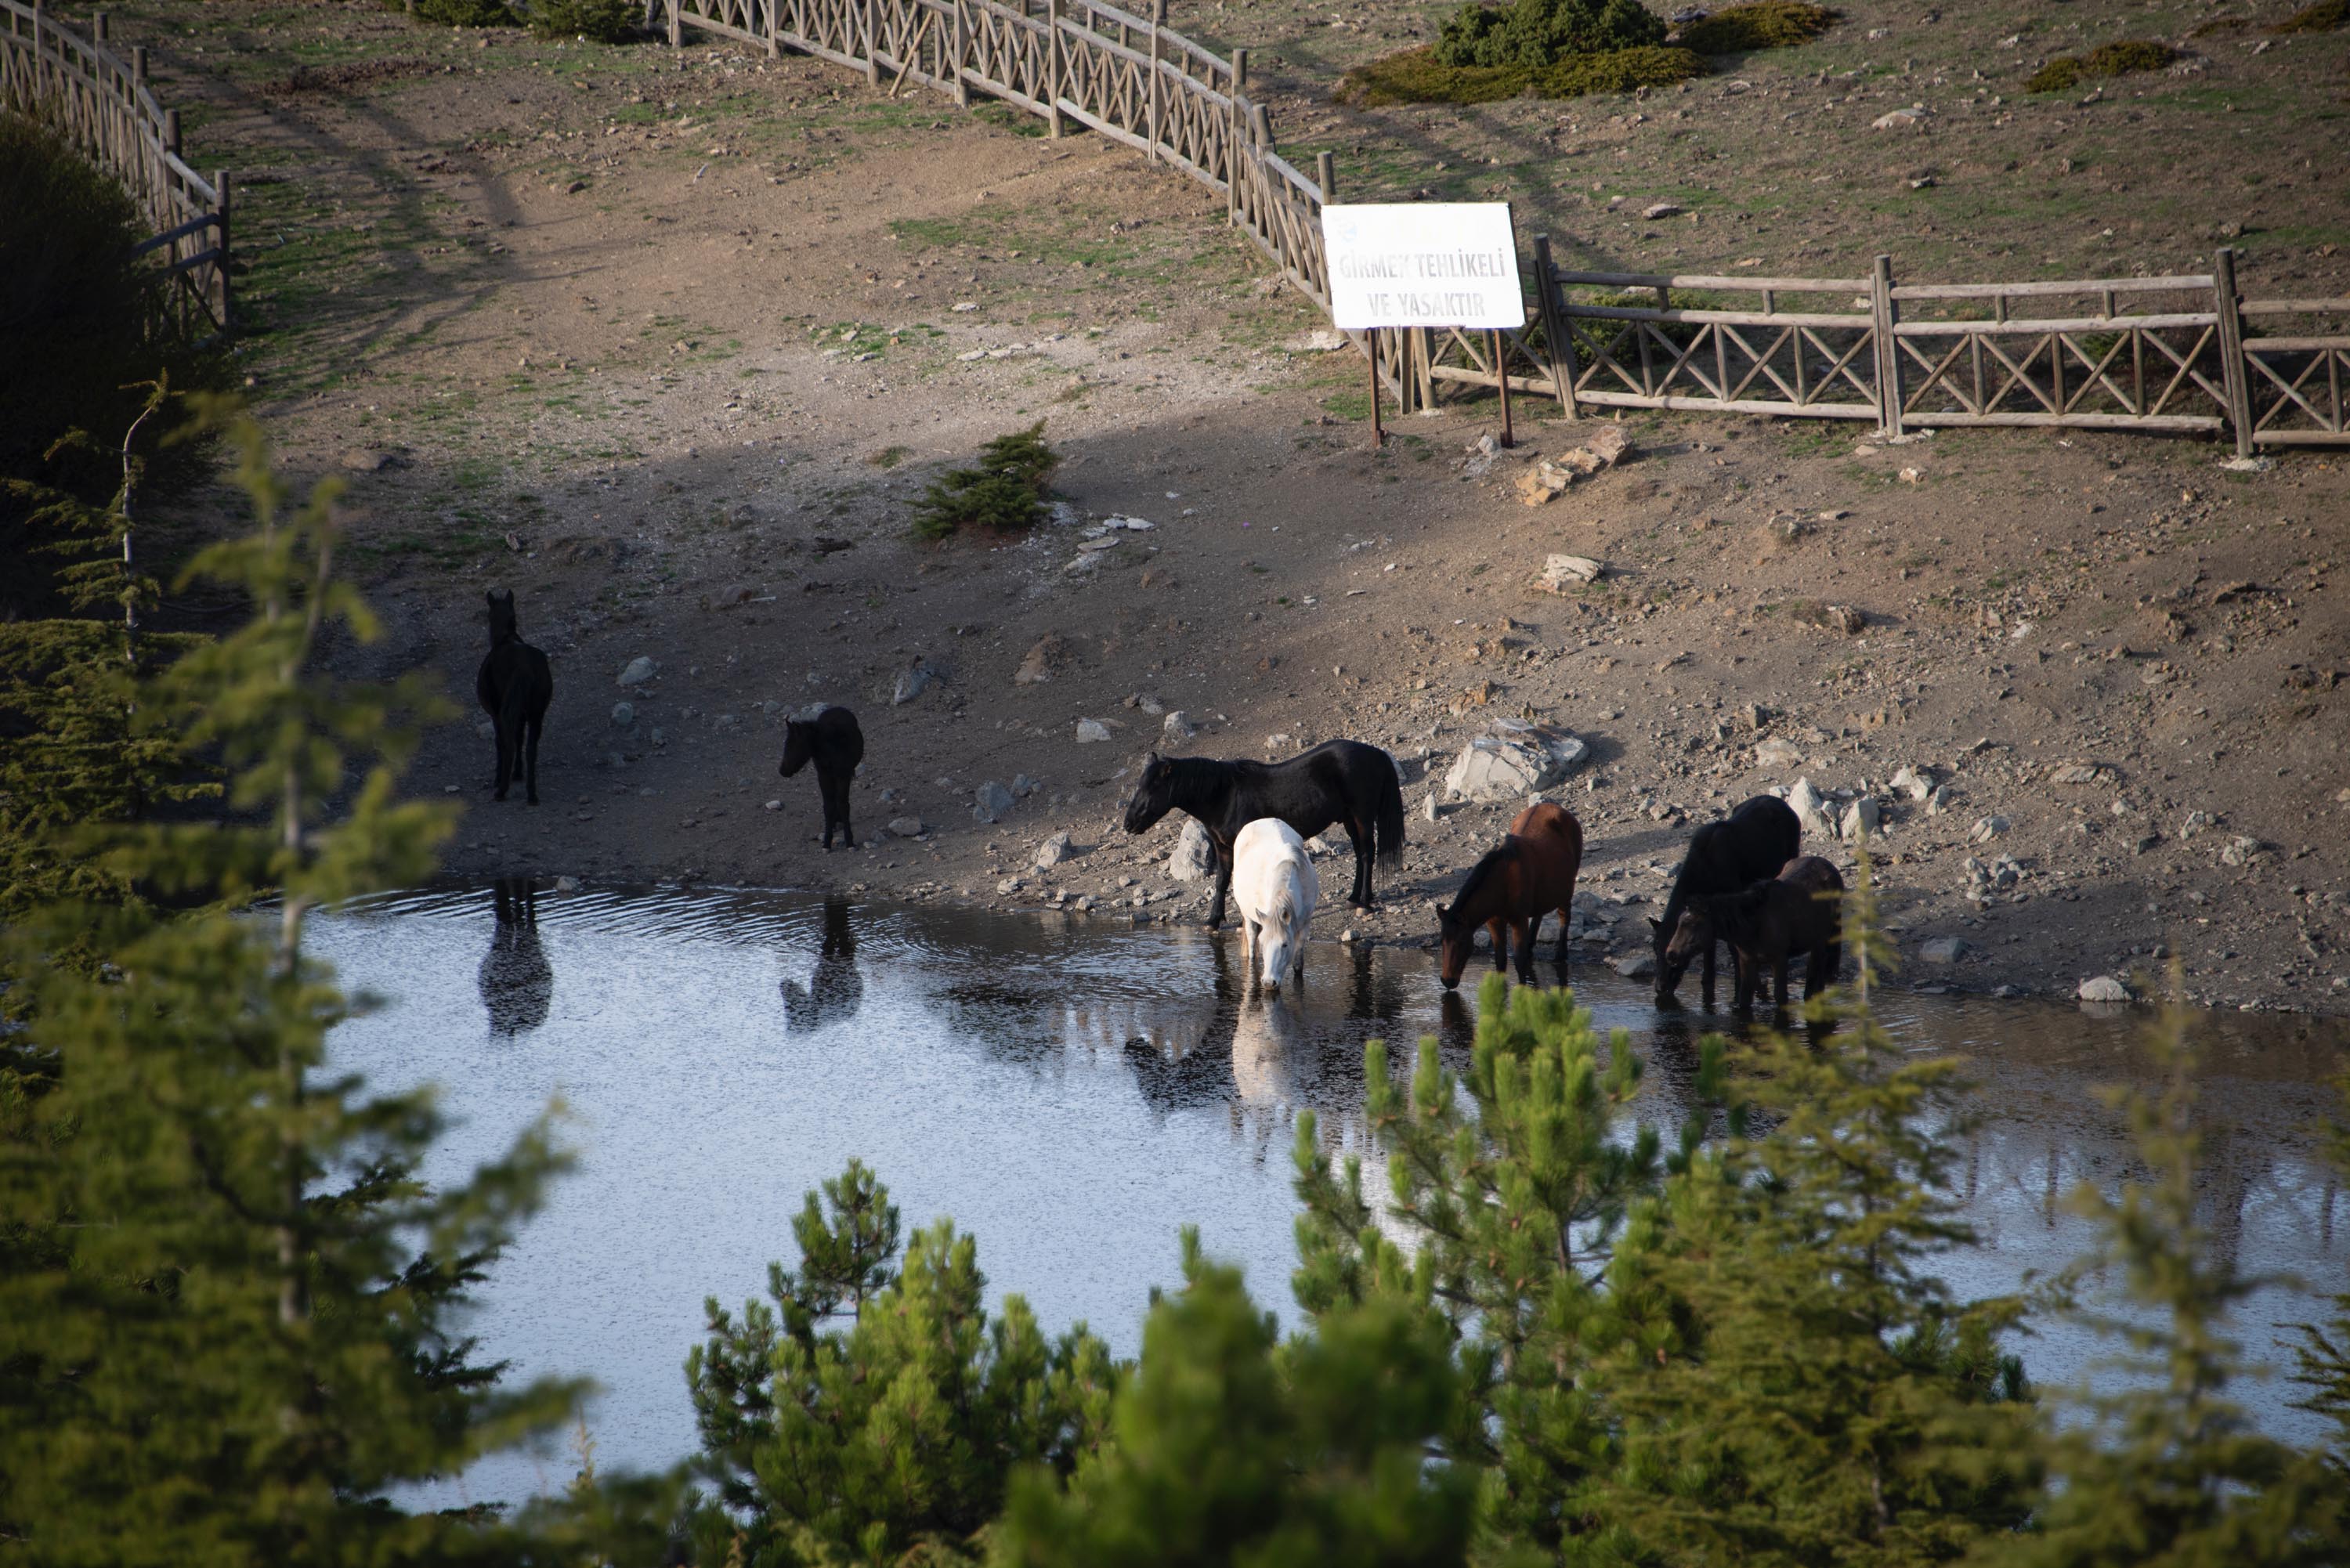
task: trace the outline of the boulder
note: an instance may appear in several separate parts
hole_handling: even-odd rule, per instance
[[[2094,1003],[2124,1003],[2131,1000],[2129,990],[2122,981],[2109,975],[2100,975],[2088,978],[2080,982],[2076,994],[2078,1001]]]
[[[616,727],[627,728],[632,726],[636,716],[633,705],[626,701],[616,702],[611,711],[611,722]]]
[[[1042,683],[1050,680],[1054,670],[1067,660],[1069,654],[1067,641],[1056,634],[1047,634],[1032,646],[1024,656],[1014,676],[1014,684]]]
[[[1647,953],[1612,958],[1608,961],[1608,967],[1622,977],[1633,980],[1652,978],[1656,971],[1654,958]]]
[[[1187,711],[1176,710],[1165,713],[1161,725],[1163,740],[1170,743],[1179,743],[1188,741],[1197,732],[1197,727],[1190,721]]]
[[[1872,121],[1871,129],[1877,130],[1912,130],[1921,129],[1929,113],[1921,107],[1913,106],[1892,110]]]
[[[1975,843],[1985,843],[2007,831],[2012,825],[2004,815],[1992,815],[1979,818],[1970,830],[1970,838]]]
[[[1804,834],[1830,838],[1837,837],[1838,826],[1826,802],[1806,778],[1799,778],[1784,797],[1788,805],[1795,813]]]
[[[1195,819],[1187,820],[1177,845],[1165,866],[1166,875],[1176,881],[1191,881],[1213,878],[1216,864],[1212,843],[1204,826]]]
[[[1449,796],[1484,803],[1516,801],[1562,782],[1589,753],[1586,743],[1565,730],[1504,718],[1492,722],[1487,733],[1471,741],[1459,754],[1446,776],[1445,788]]]
[[[1935,786],[1930,776],[1909,765],[1904,765],[1892,776],[1891,787],[1915,803],[1923,803],[1933,794]]]
[[[1057,832],[1041,842],[1034,852],[1033,864],[1038,871],[1054,869],[1071,857],[1072,846],[1070,836],[1066,832]]]
[[[1767,769],[1789,768],[1800,765],[1804,760],[1803,751],[1793,742],[1782,737],[1774,737],[1762,742],[1755,749],[1755,763],[1758,767]]]
[[[936,672],[926,660],[917,659],[910,666],[897,676],[893,691],[892,705],[901,705],[913,701],[923,693],[937,679]]]
[[[630,660],[619,676],[618,684],[625,689],[639,685],[654,678],[657,673],[657,665],[649,656],[638,656]]]
[[[1546,556],[1538,585],[1549,592],[1564,592],[1570,587],[1595,582],[1606,570],[1604,564],[1589,557],[1567,554],[1553,554]]]
[[[888,830],[895,836],[906,838],[920,837],[926,830],[926,825],[917,816],[909,816],[893,817],[888,824]]]
[[[1881,805],[1874,797],[1863,796],[1848,804],[1842,814],[1839,823],[1840,836],[1847,842],[1857,842],[1864,836],[1874,837],[1878,832],[1882,819]]]
[[[972,814],[975,820],[983,824],[992,824],[1011,810],[1014,805],[1014,796],[1000,782],[991,780],[983,783],[974,793]]]
[[[1970,950],[1969,945],[1964,940],[1955,937],[1944,937],[1928,940],[1918,949],[1919,958],[1925,962],[1944,965],[1955,963]]]
[[[1077,743],[1096,743],[1109,741],[1112,737],[1110,730],[1100,722],[1090,718],[1081,718],[1076,722],[1075,735]]]

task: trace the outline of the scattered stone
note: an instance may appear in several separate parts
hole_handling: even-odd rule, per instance
[[[1913,106],[1892,110],[1872,121],[1871,129],[1877,130],[1911,130],[1922,129],[1929,113],[1921,107]]]
[[[769,812],[779,812],[782,808],[783,803],[779,797],[764,802],[763,809]]]
[[[616,702],[611,711],[611,722],[616,727],[627,728],[632,726],[636,716],[633,705],[626,701]]]
[[[1606,570],[1604,564],[1589,557],[1567,554],[1553,554],[1546,556],[1539,582],[1540,587],[1550,592],[1563,592],[1571,585],[1589,584],[1598,579]]]
[[[893,836],[909,839],[919,837],[927,831],[926,825],[917,816],[900,816],[890,819],[887,827]]]
[[[1212,878],[1216,864],[1213,845],[1204,826],[1195,819],[1187,820],[1179,840],[1165,867],[1165,874],[1173,880],[1186,882]]]
[[[1865,630],[1867,623],[1865,614],[1852,607],[1837,605],[1824,606],[1824,625],[1848,636],[1857,636]]]
[[[1024,656],[1014,677],[1014,684],[1042,683],[1050,680],[1054,670],[1066,661],[1069,656],[1068,643],[1057,634],[1048,634],[1038,640]]]
[[[913,701],[930,687],[937,678],[935,670],[926,660],[917,658],[910,667],[898,675],[892,695],[892,705],[901,705]]]
[[[1794,811],[1803,833],[1833,839],[1838,833],[1837,826],[1825,801],[1806,778],[1799,778],[1785,795],[1787,805]]]
[[[2191,839],[2218,826],[2218,818],[2212,814],[2200,810],[2190,810],[2184,819],[2178,836],[2182,840]]]
[[[1162,736],[1170,742],[1180,743],[1187,741],[1196,734],[1197,727],[1190,721],[1187,711],[1177,710],[1167,712],[1162,722]]]
[[[393,453],[361,449],[345,452],[339,459],[341,466],[350,472],[368,473],[382,472],[397,465],[398,460]]]
[[[1882,809],[1879,802],[1872,796],[1862,796],[1848,805],[1842,815],[1839,825],[1841,836],[1846,842],[1857,842],[1864,836],[1874,837],[1877,834],[1882,819]]]
[[[1072,848],[1070,835],[1065,831],[1055,833],[1039,844],[1034,853],[1033,863],[1036,870],[1042,871],[1053,869],[1071,857]]]
[[[1650,955],[1641,954],[1612,958],[1608,961],[1608,967],[1619,975],[1627,979],[1638,980],[1649,978],[1656,972],[1654,960]]]
[[[2110,975],[2098,975],[2082,981],[2075,993],[2079,1001],[2094,1003],[2123,1003],[2130,1001],[2130,992],[2123,982]]]
[[[1939,784],[1933,787],[1925,803],[1926,815],[1938,816],[1950,809],[1954,798],[1948,785]]]
[[[1431,788],[1423,798],[1421,812],[1424,820],[1432,824],[1438,822],[1440,816],[1440,807],[1439,798],[1439,791]]]
[[[2250,862],[2262,849],[2261,842],[2257,838],[2241,835],[2233,837],[2221,850],[2219,857],[2222,864],[2230,867],[2241,867]]]
[[[1890,782],[1893,789],[1904,794],[1914,803],[1923,803],[1932,795],[1936,787],[1930,776],[1906,763],[1895,773]]]
[[[629,662],[619,676],[618,684],[624,688],[639,685],[654,678],[657,673],[657,665],[649,656],[638,656]]]
[[[1976,843],[1986,843],[2007,831],[2012,825],[2004,815],[1991,815],[1978,819],[1970,829],[1970,838]]]
[[[1758,767],[1765,769],[1790,768],[1802,765],[1804,754],[1796,743],[1783,737],[1773,737],[1762,742],[1755,749],[1755,763]]]
[[[1462,465],[1463,478],[1473,479],[1482,477],[1492,469],[1498,458],[1500,449],[1494,437],[1489,433],[1482,436],[1467,449],[1470,454]]]
[[[2271,471],[2274,465],[2272,458],[2262,455],[2234,458],[2222,462],[2220,465],[2225,471],[2241,472],[2263,472]]]
[[[1036,793],[1039,784],[1024,774],[1016,774],[1011,786],[1012,793],[1016,798],[1024,799]]]
[[[1677,203],[1661,201],[1651,204],[1643,210],[1642,216],[1646,221],[1657,221],[1682,214],[1685,209]]]
[[[1953,937],[1943,937],[1929,940],[1921,944],[1918,950],[1920,959],[1925,962],[1944,965],[1954,964],[1970,950],[1970,946],[1963,939]]]
[[[1109,741],[1112,737],[1110,730],[1100,722],[1090,718],[1080,718],[1076,724],[1076,740],[1077,743],[1093,743]]]
[[[1900,483],[1910,484],[1921,484],[1926,476],[1922,469],[1913,466],[1906,466],[1898,471],[1898,477]]]
[[[1008,895],[1019,892],[1024,885],[1021,877],[1014,876],[1003,878],[996,884],[996,891],[1001,895]]]
[[[1587,756],[1588,746],[1567,730],[1511,719],[1500,719],[1461,750],[1444,780],[1448,796],[1486,803],[1513,801],[1559,784]]]
[[[2048,783],[2064,785],[2098,784],[2111,784],[2119,782],[2117,772],[2108,765],[2090,763],[2073,762],[2061,764],[2052,770],[2048,776]]]
[[[565,874],[556,877],[554,886],[554,890],[559,893],[570,893],[578,891],[581,885],[576,877]]]
[[[974,793],[973,818],[983,824],[993,823],[1014,807],[1014,797],[1001,783],[991,780],[982,784]]]

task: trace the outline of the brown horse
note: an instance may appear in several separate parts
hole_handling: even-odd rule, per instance
[[[1789,860],[1775,878],[1758,880],[1741,891],[1690,898],[1671,935],[1669,950],[1685,967],[1690,957],[1719,938],[1731,945],[1734,956],[1733,1010],[1742,1015],[1751,1012],[1752,996],[1763,990],[1766,978],[1773,984],[1773,1008],[1784,1010],[1791,959],[1808,957],[1804,995],[1807,1001],[1837,979],[1841,965],[1841,904],[1845,885],[1835,866],[1819,857],[1804,856]]]
[[[1570,910],[1583,850],[1583,833],[1575,816],[1560,805],[1544,801],[1527,808],[1513,822],[1509,835],[1473,867],[1451,907],[1437,906],[1441,940],[1440,978],[1446,990],[1455,989],[1471,958],[1475,932],[1481,925],[1490,929],[1494,969],[1505,970],[1513,942],[1517,950],[1517,976],[1523,984],[1534,982],[1534,950],[1543,919],[1555,909],[1561,919],[1555,957],[1562,971],[1567,963]]]

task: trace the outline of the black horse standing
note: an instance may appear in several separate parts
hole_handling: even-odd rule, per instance
[[[1741,891],[1758,880],[1773,877],[1798,853],[1801,827],[1794,810],[1777,796],[1759,795],[1741,803],[1725,820],[1703,825],[1694,832],[1661,919],[1651,919],[1657,970],[1655,1001],[1659,1007],[1674,1005],[1674,993],[1690,956],[1685,952],[1677,961],[1668,954],[1672,936],[1690,898]],[[1701,949],[1702,1003],[1711,1010],[1715,1001],[1715,939],[1708,939]],[[1746,981],[1733,948],[1733,994],[1743,1002]]]
[[[519,639],[514,591],[487,593],[491,647],[477,673],[477,699],[494,721],[495,742],[494,798],[503,802],[516,774],[523,777],[529,805],[540,803],[536,786],[536,757],[545,716],[552,697],[551,670],[545,653]]]
[[[1276,764],[1196,758],[1165,759],[1151,752],[1124,816],[1128,834],[1145,833],[1173,809],[1183,810],[1203,824],[1217,859],[1210,926],[1222,924],[1233,867],[1233,839],[1247,823],[1267,817],[1282,821],[1308,839],[1336,823],[1346,826],[1357,864],[1349,901],[1367,909],[1373,902],[1373,857],[1395,863],[1405,846],[1405,815],[1399,781],[1392,757],[1378,746],[1336,739]]]
[[[857,847],[850,822],[848,787],[864,753],[861,730],[852,711],[831,704],[808,720],[788,720],[785,746],[779,770],[782,776],[790,778],[813,760],[817,775],[824,818],[823,846],[829,851],[836,824],[841,831],[848,849]]]

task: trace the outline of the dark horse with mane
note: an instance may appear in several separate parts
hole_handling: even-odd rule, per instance
[[[1798,853],[1801,827],[1794,810],[1777,796],[1759,795],[1741,803],[1725,820],[1700,826],[1693,834],[1661,919],[1651,920],[1657,970],[1655,1001],[1659,1008],[1675,1005],[1674,992],[1692,954],[1686,947],[1677,961],[1669,950],[1683,910],[1692,898],[1735,892],[1774,876]],[[1710,1010],[1715,1003],[1715,941],[1710,938],[1700,945],[1703,1004]],[[1735,995],[1744,996],[1745,977],[1734,972]]]
[[[1555,909],[1561,919],[1555,960],[1563,971],[1567,962],[1571,909],[1584,846],[1580,825],[1572,814],[1553,802],[1539,802],[1519,814],[1501,845],[1486,854],[1471,869],[1451,905],[1436,907],[1441,938],[1440,979],[1448,992],[1456,987],[1472,954],[1474,935],[1481,925],[1490,928],[1494,970],[1503,971],[1514,946],[1519,981],[1534,983],[1534,954],[1542,922]]]
[[[517,772],[524,779],[528,805],[540,804],[536,784],[536,757],[545,716],[552,697],[551,670],[543,651],[519,639],[514,591],[487,593],[491,647],[477,673],[477,699],[494,721],[495,751],[494,799],[504,802]]]
[[[1790,860],[1775,877],[1762,879],[1737,892],[1693,897],[1679,919],[1668,949],[1684,964],[1696,947],[1721,940],[1729,942],[1737,960],[1733,1010],[1742,1016],[1752,1012],[1752,997],[1763,990],[1766,978],[1772,981],[1773,1009],[1784,1010],[1791,961],[1798,956],[1808,959],[1803,996],[1807,1002],[1838,979],[1842,955],[1841,909],[1845,883],[1834,865],[1819,857],[1804,856]]]
[[[1274,817],[1310,839],[1336,823],[1346,826],[1357,861],[1349,902],[1366,909],[1373,905],[1372,859],[1399,861],[1405,844],[1405,815],[1400,784],[1393,759],[1379,746],[1335,739],[1278,763],[1192,758],[1167,759],[1149,753],[1125,815],[1125,829],[1135,836],[1148,831],[1171,810],[1181,809],[1201,822],[1210,837],[1217,861],[1210,926],[1220,926],[1223,920],[1233,866],[1233,841],[1243,827],[1258,819]]]
[[[817,776],[823,815],[823,846],[828,853],[837,825],[850,849],[857,847],[850,821],[849,786],[865,753],[861,730],[851,710],[828,703],[811,718],[787,720],[785,747],[779,767],[781,777],[793,777],[813,760]]]

